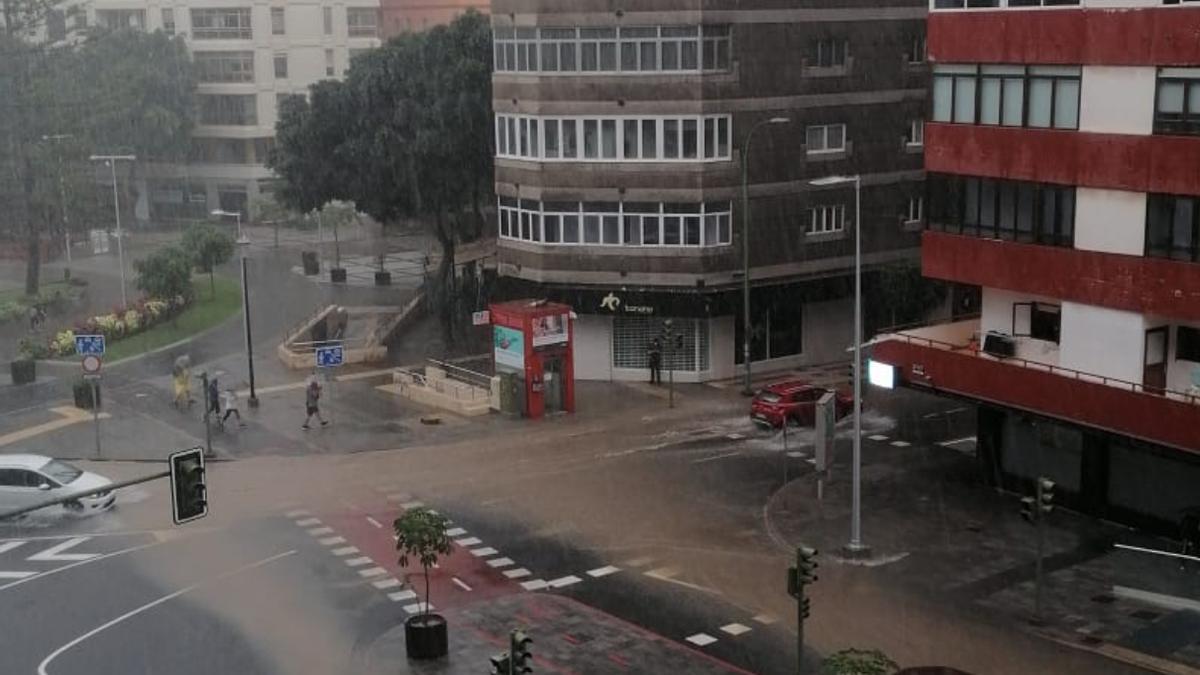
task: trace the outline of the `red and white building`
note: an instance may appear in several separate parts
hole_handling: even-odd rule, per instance
[[[872,359],[894,365],[900,383],[979,402],[977,448],[986,475],[1004,488],[1023,490],[1037,474],[1055,478],[1066,503],[1106,518],[1157,529],[1173,528],[1182,509],[1200,506],[1200,39],[1200,0],[931,0],[926,43],[933,69],[931,114],[924,133],[928,224],[921,243],[924,275],[962,285],[957,295],[978,314],[944,324],[880,336],[872,347]]]

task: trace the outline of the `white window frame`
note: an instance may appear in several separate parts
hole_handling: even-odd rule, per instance
[[[288,80],[290,75],[288,52],[278,52],[273,54],[273,68],[274,78],[278,80]],[[282,75],[280,66],[282,63]]]
[[[374,38],[379,36],[379,9],[372,7],[346,7],[346,14],[348,38]],[[362,17],[370,17],[370,23],[362,23]]]
[[[493,36],[494,71],[504,73],[523,73],[534,72],[551,75],[655,74],[729,72],[733,61],[732,27],[727,24],[689,24],[685,25],[618,27],[612,26],[524,28],[496,27]],[[633,48],[636,60],[632,68],[623,68],[622,61],[626,48]],[[595,59],[594,68],[584,70],[584,53],[594,51]],[[676,68],[664,68],[664,55],[669,51],[675,53]],[[644,69],[643,53],[653,53],[653,67]],[[573,55],[573,68],[563,68],[563,54]],[[547,49],[554,49],[553,68],[550,61],[542,58]],[[691,54],[694,64],[684,68],[684,52]],[[613,50],[612,64],[607,63],[604,54],[608,47]],[[584,31],[610,31],[611,35],[585,35]],[[687,30],[690,35],[679,34]]]
[[[270,7],[270,14],[272,35],[277,36],[286,35],[286,7]]]
[[[249,40],[253,38],[251,9],[247,7],[204,7],[190,9],[191,35],[194,40]]]
[[[806,153],[808,155],[837,154],[846,152],[849,141],[847,137],[847,126],[843,123],[830,123],[832,124],[812,125],[808,126],[805,133]],[[841,146],[837,147],[830,147],[830,130],[841,127]],[[820,131],[822,139],[822,147],[818,148],[813,148],[809,142],[810,134],[814,131]]]
[[[924,199],[923,195],[913,195],[908,198],[907,210],[904,217],[904,224],[910,224],[920,223],[924,221]]]
[[[816,205],[809,208],[807,212],[808,220],[806,227],[806,236],[813,236],[835,234],[845,232],[845,204],[833,204],[831,205]]]
[[[173,7],[162,7],[160,13],[162,24],[162,29],[164,33],[171,36],[175,35],[176,31],[175,11]]]
[[[656,210],[634,209],[627,211],[624,202],[615,203],[615,209],[588,211],[586,202],[571,202],[574,208],[570,210],[547,210],[543,202],[498,197],[498,236],[502,239],[536,243],[548,246],[624,246],[640,248],[712,248],[732,245],[732,202],[704,202],[687,205],[687,211],[674,204],[656,203]],[[676,220],[678,227],[678,242],[665,243],[668,218]],[[636,218],[637,242],[627,240],[626,218]],[[566,241],[564,226],[567,218],[573,218],[577,229],[573,241]],[[556,241],[547,241],[547,219],[556,219],[557,225]],[[597,241],[588,241],[588,222],[597,225]],[[648,226],[655,229],[654,243],[647,244],[645,233]],[[694,226],[694,243],[689,243],[689,222]],[[529,204],[537,204],[536,209],[525,207]],[[606,236],[613,232],[615,226],[615,236]]]
[[[547,162],[641,162],[696,163],[732,161],[732,116],[727,114],[675,116],[535,116],[507,113],[495,113],[495,145],[497,158]],[[536,142],[530,142],[523,146],[508,136],[509,125],[516,129],[519,138],[520,130],[530,125],[539,135]],[[585,133],[594,127],[596,134],[595,154],[590,156],[585,152]],[[674,129],[676,155],[669,157],[665,153],[667,145],[665,138],[667,127]],[[685,151],[684,142],[693,128],[695,133],[694,155]],[[556,153],[548,153],[546,141],[548,133],[556,136]],[[574,153],[568,153],[566,138],[571,135],[567,128],[574,129]],[[631,129],[637,134],[636,141],[626,144],[626,135]],[[653,143],[648,143],[648,130],[654,134]]]
[[[906,137],[906,146],[910,148],[918,148],[924,145],[923,139],[924,125],[925,120],[922,118],[917,118],[910,121],[909,131]]]

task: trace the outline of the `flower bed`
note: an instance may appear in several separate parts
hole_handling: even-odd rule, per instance
[[[153,299],[143,299],[124,309],[116,308],[110,313],[93,317],[81,322],[72,328],[58,332],[46,345],[41,345],[40,354],[32,354],[37,358],[57,358],[75,355],[75,336],[100,334],[105,336],[107,342],[115,342],[141,333],[176,316],[191,303],[181,295],[169,300]]]

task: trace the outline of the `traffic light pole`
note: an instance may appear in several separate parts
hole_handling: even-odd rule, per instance
[[[805,584],[799,582],[797,590],[797,618],[798,622],[797,635],[797,674],[803,675],[804,671],[804,631],[805,609]],[[796,562],[797,570],[803,569],[803,549],[798,547],[796,551]]]
[[[1043,592],[1044,570],[1045,524],[1047,514],[1044,509],[1044,478],[1039,477],[1037,481],[1036,538],[1036,552],[1037,556],[1035,568],[1035,596],[1034,619],[1039,623],[1043,621]]]

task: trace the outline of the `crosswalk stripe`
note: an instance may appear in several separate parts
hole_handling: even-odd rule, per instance
[[[403,609],[409,614],[416,614],[422,611],[432,611],[436,609],[436,607],[430,603],[420,603],[420,602],[404,606]]]
[[[367,557],[357,557],[343,561],[349,566],[356,567],[370,564],[373,562],[371,558]]]
[[[361,577],[369,578],[386,575],[387,571],[380,567],[373,567],[365,569],[359,570],[358,573]]]
[[[416,593],[411,590],[406,590],[395,592],[388,594],[388,598],[394,601],[401,601],[410,600],[416,598]]]
[[[345,543],[346,541],[344,537],[338,536],[329,537],[320,539],[319,543],[326,546],[330,546],[338,544]]]
[[[296,521],[296,525],[302,527],[309,527],[318,525],[322,522],[317,518],[311,517]]]
[[[333,533],[333,529],[329,527],[318,527],[311,529],[307,530],[308,534],[314,536],[318,536],[329,535]]]
[[[595,578],[606,576],[620,571],[621,570],[617,567],[611,565],[587,571],[587,574]]]
[[[394,578],[386,578],[388,579],[383,579],[372,582],[372,585],[376,588],[382,590],[398,587],[402,585],[400,581]]]
[[[494,568],[505,567],[515,564],[513,560],[506,557],[494,558],[486,561],[488,565]]]
[[[548,586],[547,582],[541,579],[535,579],[529,581],[521,582],[521,586],[526,590],[531,591],[544,589]]]
[[[737,636],[751,631],[751,628],[739,623],[732,623],[721,627],[721,630],[733,636]]]
[[[687,641],[702,647],[717,642],[717,639],[705,633],[698,633],[685,638]]]
[[[468,532],[463,528],[459,527],[455,527],[447,530],[446,532],[447,536],[454,537],[460,537]]]
[[[7,552],[16,548],[26,543],[26,541],[22,540],[17,540],[15,541],[11,541],[0,543],[0,554]]]
[[[497,554],[498,552],[495,548],[489,547],[484,547],[480,548],[472,549],[469,551],[476,557],[482,557],[491,556]]]
[[[578,583],[579,583],[583,580],[579,577],[574,575],[570,575],[549,581],[547,585],[554,588],[560,588]]]
[[[466,538],[456,539],[455,543],[461,546],[466,547],[474,546],[482,543],[481,540],[475,537],[468,537]]]
[[[352,554],[360,552],[358,548],[353,546],[347,546],[340,548],[334,549],[330,552],[337,556],[343,556]]]
[[[516,568],[518,569],[508,570],[503,572],[504,576],[510,579],[516,579],[526,577],[531,575],[530,569],[522,568]]]

